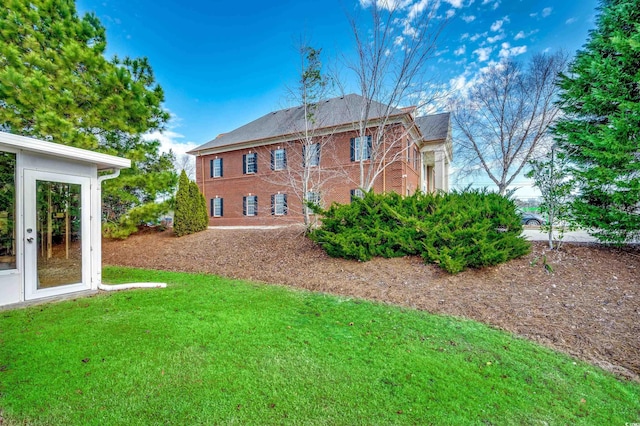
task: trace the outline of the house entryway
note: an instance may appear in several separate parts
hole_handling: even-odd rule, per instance
[[[25,299],[28,300],[90,289],[90,262],[82,261],[90,257],[90,241],[89,237],[90,215],[89,178],[85,177],[26,169],[24,175],[24,196],[25,208],[24,231],[25,250],[24,255],[25,269]]]

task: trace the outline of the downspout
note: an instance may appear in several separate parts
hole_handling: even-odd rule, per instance
[[[133,288],[157,288],[155,287],[165,288],[167,283],[131,283],[115,285],[107,285],[102,283],[100,278],[100,282],[98,284],[98,290],[109,291],[123,290]],[[106,180],[117,178],[120,174],[120,169],[116,169],[113,173],[101,176],[98,177],[98,184],[97,189],[99,196],[99,200],[102,201],[101,192],[101,187],[102,183]],[[100,255],[100,269],[101,267],[101,260],[102,260]],[[101,235],[100,240],[101,242]]]

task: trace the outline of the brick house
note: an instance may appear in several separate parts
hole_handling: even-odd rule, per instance
[[[327,206],[334,202],[349,203],[352,197],[361,195],[360,184],[365,174],[375,192],[396,192],[405,196],[419,190],[429,192],[439,190],[448,191],[449,164],[452,158],[452,148],[449,113],[415,117],[415,108],[391,109],[390,113],[383,104],[372,103],[364,137],[359,137],[360,114],[363,97],[353,94],[320,102],[313,111],[314,124],[312,132],[305,132],[305,115],[309,114],[302,106],[272,112],[230,132],[222,134],[189,152],[196,157],[196,181],[209,205],[210,226],[278,225],[303,222],[306,209],[303,198]],[[378,144],[379,153],[374,156],[372,141]]]

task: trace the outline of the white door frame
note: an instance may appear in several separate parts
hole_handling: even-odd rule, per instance
[[[24,217],[22,230],[24,253],[24,292],[25,300],[29,300],[91,289],[91,228],[90,224],[91,216],[90,181],[89,177],[28,169],[24,169]],[[36,185],[37,180],[81,185],[81,242],[82,264],[82,282],[42,289],[38,289],[38,263]]]

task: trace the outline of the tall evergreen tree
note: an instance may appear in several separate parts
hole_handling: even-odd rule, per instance
[[[177,178],[172,166],[173,154],[159,154],[159,142],[146,140],[141,136],[147,132],[163,128],[170,116],[161,106],[164,95],[146,58],[105,58],[106,40],[105,29],[94,14],[77,15],[74,0],[5,0],[0,11],[0,130],[100,152],[127,157],[133,161],[133,168],[123,171],[120,179],[110,181],[104,186],[105,215],[108,220],[117,221],[131,208],[155,202],[157,196],[173,194]]]
[[[178,189],[175,200],[174,223],[174,232],[177,236],[181,236],[201,231],[206,229],[209,222],[209,218],[205,199],[195,182],[189,180],[185,170],[182,170],[179,180]]]
[[[578,53],[567,75],[561,79],[561,104],[566,116],[556,124],[554,131],[559,143],[575,166],[574,176],[578,179],[579,193],[573,205],[575,217],[579,224],[590,229],[601,241],[619,243],[640,235],[640,0],[602,0],[596,29],[591,32],[589,39],[583,50]]]
[[[174,233],[178,236],[189,234],[192,226],[191,221],[193,206],[191,202],[190,187],[190,182],[184,170],[180,174],[178,185],[178,188],[175,199],[174,224]]]

